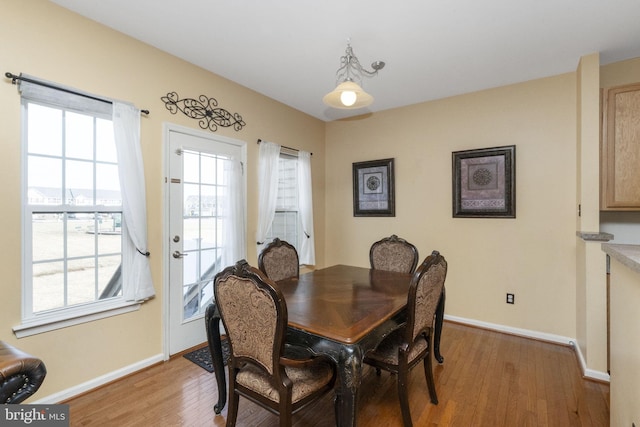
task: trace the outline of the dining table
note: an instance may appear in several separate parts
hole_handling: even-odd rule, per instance
[[[287,345],[303,347],[314,354],[327,356],[335,363],[338,377],[335,389],[335,414],[337,426],[357,426],[358,395],[363,373],[363,362],[365,354],[376,347],[386,336],[405,322],[408,291],[412,274],[387,271],[344,265],[336,265],[305,273],[296,278],[289,278],[276,282],[286,301],[288,316]],[[215,413],[220,414],[226,403],[227,392],[220,332],[220,315],[214,301],[207,309],[205,318],[212,360],[218,388],[218,401],[214,406]],[[444,359],[440,353],[440,345],[445,299],[444,290],[435,315],[433,354],[437,361],[442,363]]]

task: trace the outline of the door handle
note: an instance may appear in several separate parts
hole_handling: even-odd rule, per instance
[[[173,257],[177,259],[179,258],[183,258],[184,256],[188,256],[188,253],[182,253],[178,251],[174,251],[172,255],[173,255]]]

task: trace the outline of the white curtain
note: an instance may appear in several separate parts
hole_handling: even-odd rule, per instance
[[[315,253],[312,197],[311,160],[311,153],[301,150],[298,154],[298,199],[300,215],[304,235],[302,239],[299,252],[299,260],[301,264],[311,265],[315,265]]]
[[[258,257],[265,245],[265,240],[274,218],[277,203],[278,181],[279,178],[278,173],[280,153],[281,146],[271,142],[261,141],[259,151],[258,175],[259,191],[258,218],[256,237]]]
[[[245,218],[244,207],[244,188],[242,178],[242,166],[240,159],[232,158],[224,162],[224,169],[223,182],[228,194],[223,199],[223,204],[222,208],[224,224],[223,225],[225,237],[221,259],[221,266],[224,267],[233,265],[239,260],[246,258]]]
[[[154,296],[155,292],[152,280],[148,256],[147,241],[147,223],[145,185],[143,163],[140,144],[140,111],[132,105],[113,101],[113,120],[115,141],[117,150],[119,178],[123,202],[123,213],[128,239],[123,243],[122,270],[124,299],[130,301],[143,301]]]

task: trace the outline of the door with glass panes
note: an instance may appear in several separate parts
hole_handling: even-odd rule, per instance
[[[223,199],[227,196],[228,184],[223,178],[224,164],[231,158],[241,158],[241,146],[222,138],[201,133],[169,129],[169,171],[168,175],[169,191],[169,239],[168,246],[169,278],[169,353],[174,354],[206,341],[205,327],[203,318],[206,308],[213,300],[213,281],[215,274],[223,268],[221,261],[222,251],[225,244],[225,222],[223,218]]]

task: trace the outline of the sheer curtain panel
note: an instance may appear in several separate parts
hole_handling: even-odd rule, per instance
[[[129,285],[123,287],[125,300],[132,301],[143,301],[155,295],[149,264],[147,244],[147,221],[144,170],[140,144],[140,111],[132,105],[113,101],[113,118],[114,132],[119,168],[118,167],[123,203],[124,223],[126,227],[128,239],[123,244],[123,257],[122,261],[123,281]]]
[[[228,189],[228,195],[222,199],[226,206],[221,207],[224,216],[225,244],[223,248],[221,263],[222,266],[227,266],[234,265],[238,261],[246,258],[245,218],[244,207],[244,188],[242,184],[242,167],[240,159],[232,158],[224,162],[224,188]]]
[[[310,265],[315,265],[314,225],[313,220],[311,164],[311,153],[304,151],[300,151],[298,155],[298,194],[300,217],[304,235],[301,240],[299,255],[301,264]]]
[[[260,144],[259,151],[258,177],[259,187],[258,222],[256,235],[257,249],[258,257],[265,245],[265,241],[275,215],[277,201],[278,185],[278,171],[281,145],[262,140]]]

